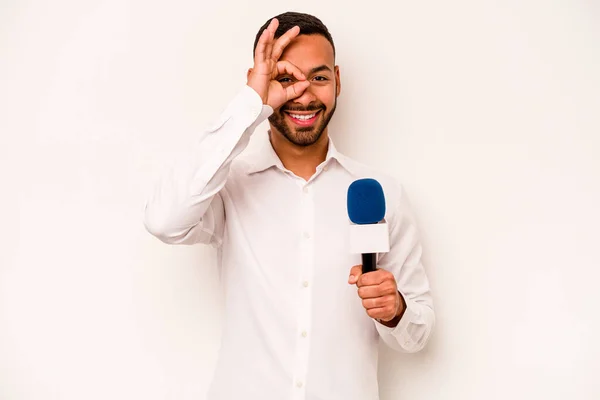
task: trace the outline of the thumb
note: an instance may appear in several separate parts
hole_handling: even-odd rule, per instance
[[[290,86],[289,86],[285,88],[286,94],[286,102],[292,100],[301,96],[306,89],[310,86],[310,82],[305,80],[301,81],[299,81]]]
[[[356,265],[352,267],[350,271],[350,275],[348,281],[349,284],[355,284],[358,280],[360,276],[362,273],[362,266],[360,265]]]

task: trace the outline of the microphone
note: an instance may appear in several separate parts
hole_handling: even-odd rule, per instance
[[[389,252],[389,232],[387,224],[384,219],[386,208],[385,198],[382,186],[377,180],[369,178],[356,180],[349,186],[347,194],[347,209],[350,222],[350,252],[354,254],[362,254],[363,273],[375,271],[377,264],[377,253]]]

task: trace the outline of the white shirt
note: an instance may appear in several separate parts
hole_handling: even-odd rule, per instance
[[[330,139],[327,158],[307,182],[282,166],[265,133],[260,139],[259,150],[241,153],[258,125],[273,112],[250,87],[245,86],[211,127],[206,130],[190,150],[191,154],[159,180],[146,205],[145,225],[149,232],[168,244],[210,244],[218,248],[221,276],[225,289],[225,312],[221,347],[208,398],[212,400],[375,400],[379,398],[377,376],[378,341],[382,340],[392,349],[403,352],[415,352],[423,348],[429,337],[435,319],[428,280],[421,261],[421,248],[415,224],[401,187],[394,180],[339,153]],[[348,283],[350,268],[361,263],[361,256],[349,253],[348,244],[349,220],[346,205],[347,190],[352,181],[366,177],[377,179],[382,185],[386,198],[386,221],[389,225],[391,250],[380,255],[378,266],[392,272],[408,307],[396,328],[388,328],[367,315],[355,286]]]

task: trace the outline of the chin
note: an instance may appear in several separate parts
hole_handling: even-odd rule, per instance
[[[314,144],[318,142],[323,133],[322,131],[318,133],[311,132],[308,136],[307,134],[302,132],[298,133],[298,132],[292,133],[293,137],[286,136],[289,141],[298,146],[307,147]]]

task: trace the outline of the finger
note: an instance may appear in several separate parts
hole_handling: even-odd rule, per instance
[[[349,278],[347,283],[352,284],[356,283],[362,273],[362,266],[360,265],[356,265],[351,268]]]
[[[288,30],[285,34],[278,38],[273,47],[271,58],[278,60],[286,46],[299,34],[300,30],[299,26],[295,26]]]
[[[359,297],[363,299],[368,299],[380,297],[388,295],[395,295],[397,290],[395,285],[391,281],[386,281],[379,285],[365,286],[359,287],[358,292]]]
[[[279,25],[279,21],[275,18],[274,18],[269,25],[266,30],[267,31],[268,31],[267,41],[266,42],[265,59],[269,59],[272,58],[272,54],[273,46],[275,42],[275,39],[274,39],[276,31]]]
[[[357,284],[359,287],[366,286],[371,286],[378,285],[382,283],[387,280],[394,280],[394,276],[390,272],[383,269],[378,269],[378,270],[366,273],[361,276]]]
[[[278,75],[282,75],[286,74],[294,76],[298,80],[306,80],[306,78],[299,68],[287,61],[279,61],[276,65]]]
[[[310,82],[306,81],[307,80],[303,80],[298,82],[297,82],[292,85],[285,88],[286,94],[286,102],[292,100],[301,96],[304,92],[310,85]]]
[[[374,298],[363,299],[362,302],[363,307],[366,309],[384,308],[389,307],[390,309],[394,309],[396,302],[396,297],[392,295],[383,296]]]
[[[264,62],[266,59],[266,50],[269,32],[266,28],[262,33],[257,44],[255,51],[255,63],[260,62]]]

